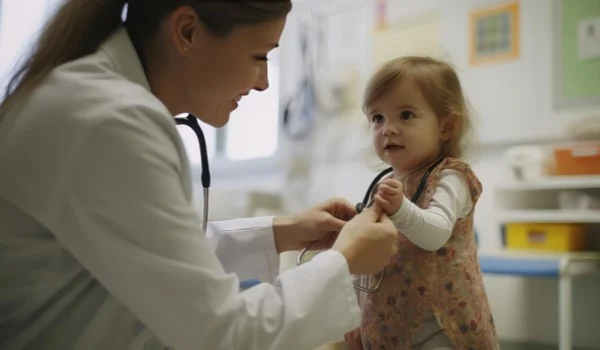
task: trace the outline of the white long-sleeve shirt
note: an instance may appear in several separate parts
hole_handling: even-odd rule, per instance
[[[172,117],[162,103],[151,94],[140,62],[125,30],[121,28],[94,54],[57,68],[23,106],[10,112],[0,125],[0,349],[82,349],[91,350],[152,349],[167,346],[180,350],[216,349],[308,349],[342,338],[344,333],[360,325],[360,315],[346,260],[337,252],[324,252],[310,262],[276,277],[272,284],[264,284],[239,292],[239,278],[274,277],[278,268],[272,229],[272,218],[259,218],[210,223],[208,240],[200,228],[202,223],[192,204],[192,186],[187,155]]]
[[[449,169],[441,170],[438,186],[431,200],[428,208],[422,209],[408,199],[404,199],[400,208],[391,218],[400,232],[415,245],[427,251],[434,251],[443,247],[450,237],[454,228],[456,221],[467,216],[473,208],[471,197],[464,175],[457,171]],[[414,338],[413,345],[417,345],[428,339],[434,334],[439,333],[436,337],[435,343],[447,345],[447,349],[451,348],[451,344],[440,331],[440,327],[433,313],[428,311],[424,316],[418,331]]]
[[[415,245],[425,250],[434,251],[443,247],[450,237],[457,220],[466,217],[471,211],[473,206],[466,180],[462,174],[454,170],[448,169],[441,171],[439,183],[428,208],[421,209],[405,197],[400,208],[391,218],[400,232]]]

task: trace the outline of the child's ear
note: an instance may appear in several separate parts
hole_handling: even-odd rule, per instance
[[[442,141],[447,141],[453,138],[455,133],[458,120],[456,114],[452,113],[441,119],[440,132],[440,137]]]

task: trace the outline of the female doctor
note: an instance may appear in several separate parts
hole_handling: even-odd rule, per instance
[[[0,349],[165,349],[309,349],[340,338],[359,324],[359,312],[350,274],[378,272],[395,252],[393,224],[373,207],[356,216],[350,204],[334,199],[291,217],[259,218],[210,223],[210,239],[205,238],[198,215],[192,208],[189,164],[172,116],[189,111],[211,126],[222,127],[245,94],[267,88],[267,53],[277,46],[291,4],[289,0],[238,1],[214,0],[128,0],[128,17],[124,27],[120,21],[125,0],[67,0],[46,27],[32,53],[13,78],[0,109],[0,269]],[[330,232],[340,233],[330,249],[306,264],[282,274],[271,284],[263,283],[240,293],[239,279],[277,270],[277,252],[303,248],[309,240],[331,241]],[[261,271],[246,271],[245,265],[262,266]]]

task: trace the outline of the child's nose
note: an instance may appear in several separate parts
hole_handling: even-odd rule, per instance
[[[386,136],[397,135],[399,132],[399,128],[395,125],[391,123],[387,123],[384,128],[384,135]]]

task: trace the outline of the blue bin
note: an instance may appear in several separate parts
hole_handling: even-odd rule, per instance
[[[240,290],[246,290],[252,287],[261,283],[262,283],[260,280],[256,279],[248,279],[240,282]]]

